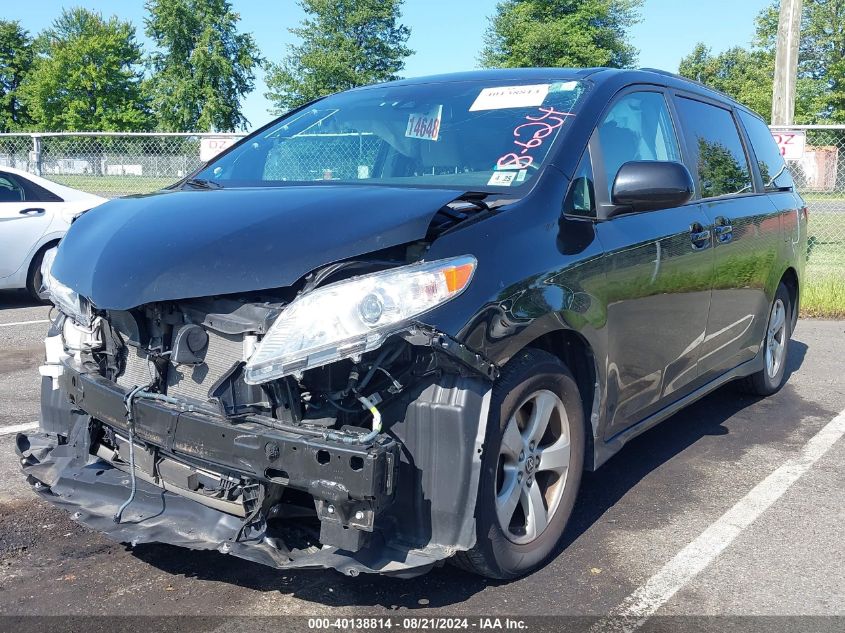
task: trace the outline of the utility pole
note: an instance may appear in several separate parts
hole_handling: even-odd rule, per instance
[[[800,35],[802,8],[802,0],[781,0],[777,42],[773,90],[772,117],[772,124],[779,126],[788,126],[793,124],[794,120],[795,101]]]

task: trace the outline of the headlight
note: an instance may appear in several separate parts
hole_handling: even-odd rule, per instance
[[[470,256],[454,258],[410,265],[347,280],[326,286],[297,298],[277,318],[245,366],[245,382],[257,384],[363,353],[378,348],[388,336],[402,329],[413,319],[459,295],[469,284],[476,267],[476,259]]]
[[[87,300],[52,276],[52,267],[56,252],[55,248],[45,252],[41,267],[44,291],[48,294],[51,301],[64,313],[83,325],[90,325],[91,319],[90,305]]]

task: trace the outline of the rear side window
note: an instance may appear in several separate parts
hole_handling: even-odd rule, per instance
[[[789,188],[794,188],[794,182],[787,168],[786,164],[774,139],[767,125],[760,119],[746,112],[740,111],[739,115],[748,135],[756,157],[765,191],[771,191]]]
[[[0,172],[0,202],[20,202],[26,199],[23,188],[10,175]]]
[[[604,168],[607,180],[609,196],[618,171],[622,165],[631,161],[679,161],[679,149],[672,123],[664,97],[661,93],[651,92],[636,92],[621,97],[612,107],[598,129]]]
[[[677,99],[677,106],[681,119],[689,152],[698,173],[702,198],[708,198],[754,192],[750,169],[734,118],[729,110],[691,99],[681,97]]]
[[[63,202],[63,199],[56,194],[33,182],[25,178],[21,178],[20,183],[25,192],[27,201],[50,202]]]

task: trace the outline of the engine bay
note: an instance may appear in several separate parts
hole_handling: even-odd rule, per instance
[[[246,382],[243,369],[263,337],[294,298],[293,290],[287,294],[217,297],[148,304],[131,310],[92,311],[87,326],[61,312],[54,323],[53,349],[62,357],[64,370],[54,370],[59,387],[67,391],[70,402],[92,417],[89,428],[90,454],[133,476],[132,493],[114,515],[118,524],[135,499],[135,478],[243,520],[238,538],[274,534],[283,544],[300,543],[304,548],[330,546],[353,552],[364,549],[374,532],[393,530],[395,520],[379,518],[392,505],[398,484],[403,443],[391,427],[405,422],[407,408],[423,389],[442,380],[444,375],[493,377],[496,368],[448,337],[418,322],[389,337],[378,349],[258,384]],[[313,288],[322,281],[319,273],[303,282]],[[322,280],[341,270],[335,266]]]

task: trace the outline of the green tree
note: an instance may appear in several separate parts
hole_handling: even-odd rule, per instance
[[[37,53],[31,71],[24,77],[19,90],[21,102],[27,107],[33,129],[54,131],[131,131],[148,128],[149,114],[142,95],[142,79],[138,66],[142,59],[141,46],[136,42],[134,26],[115,17],[105,20],[99,13],[79,8],[64,11],[51,27],[38,36],[35,45]]]
[[[845,3],[841,0],[805,0],[803,6],[801,40],[799,52],[799,91],[804,80],[804,90],[813,100],[813,122],[845,122]]]
[[[845,3],[841,0],[804,0],[796,93],[795,119],[797,123],[817,123],[845,121]],[[690,54],[681,61],[679,73],[729,94],[769,119],[771,113],[772,91],[779,11],[779,4],[776,0],[760,11],[756,19],[756,34],[749,48],[737,47],[716,55],[699,42]]]
[[[0,20],[0,132],[7,132],[21,129],[29,123],[28,114],[20,100],[19,90],[21,82],[31,68],[34,56],[33,42],[29,35],[17,21]]]
[[[166,131],[233,131],[245,128],[250,124],[241,111],[242,98],[254,88],[255,69],[263,63],[252,34],[238,32],[239,14],[233,11],[229,0],[147,0],[145,6],[149,14],[145,21],[147,34],[158,48],[150,57],[150,65],[153,73],[149,83],[152,103],[159,129]]]
[[[774,57],[769,51],[757,49],[751,50],[740,47],[735,47],[717,55],[713,55],[710,49],[700,42],[689,55],[680,61],[679,74],[705,84],[714,89],[728,94],[762,115],[770,116],[772,101],[772,80],[774,68]]]
[[[404,67],[404,59],[414,52],[406,46],[410,33],[409,28],[399,23],[402,0],[299,0],[306,17],[299,28],[289,30],[301,40],[300,44],[289,47],[289,53],[281,63],[269,65],[266,82],[269,89],[266,95],[274,104],[276,113],[280,114],[321,96],[363,85],[396,79]]]
[[[643,0],[505,0],[498,4],[496,14],[490,19],[479,61],[483,67],[582,67],[605,66],[622,68],[635,65],[638,52],[627,39],[628,29],[639,21],[639,11]]]

